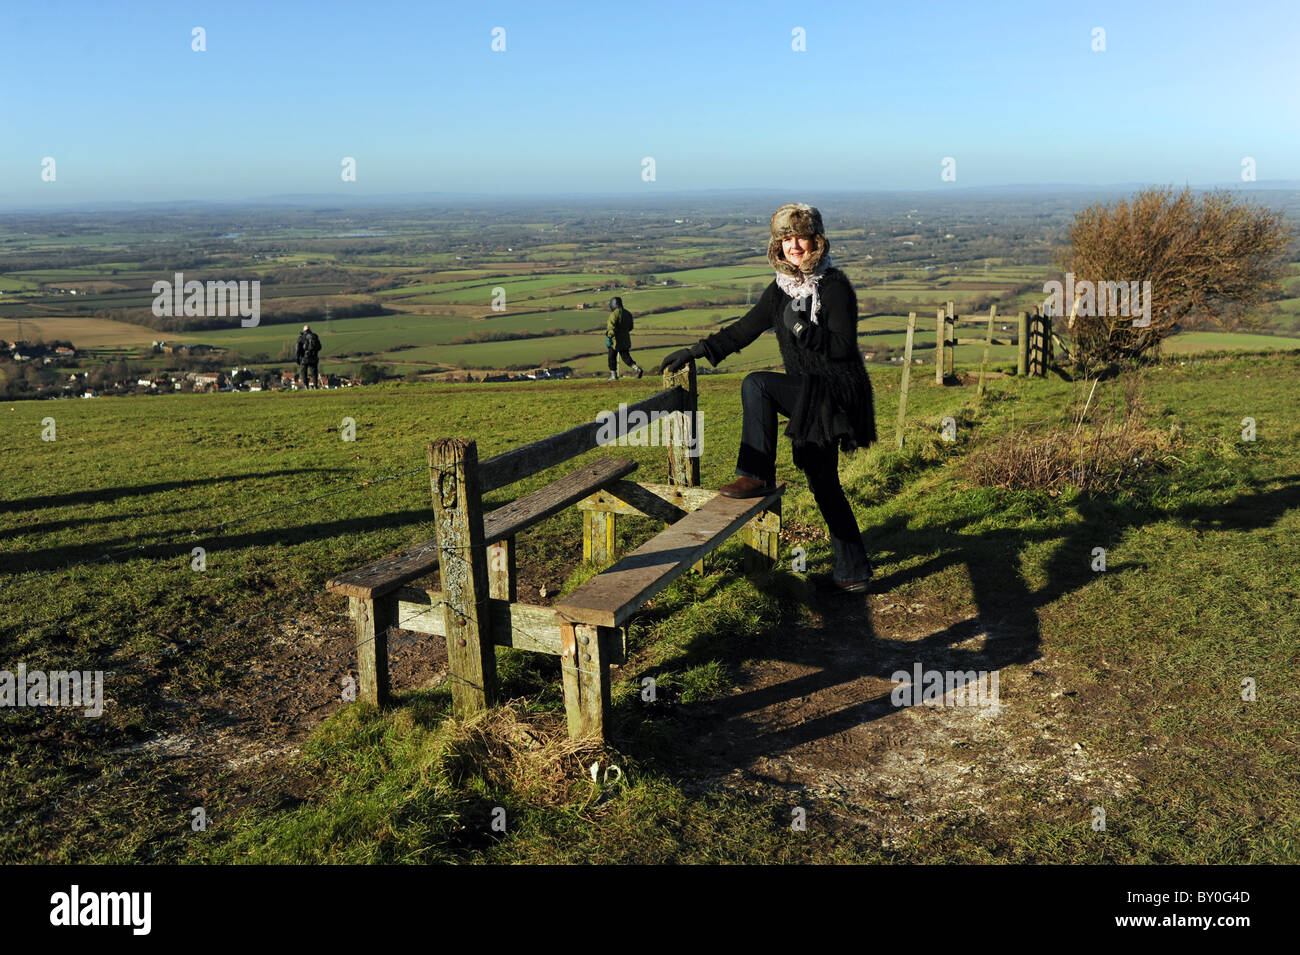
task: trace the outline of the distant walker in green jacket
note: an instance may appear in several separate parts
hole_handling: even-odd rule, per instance
[[[610,312],[606,332],[606,344],[608,356],[609,380],[615,380],[619,377],[617,371],[616,356],[621,357],[623,363],[634,370],[638,379],[643,376],[643,369],[635,363],[630,354],[630,334],[633,328],[633,314],[623,307],[620,297],[612,297],[609,303]]]

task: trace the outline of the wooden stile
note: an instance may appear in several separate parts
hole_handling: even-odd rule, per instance
[[[446,637],[454,711],[463,716],[493,704],[497,694],[495,646],[560,655],[570,735],[603,738],[608,724],[610,665],[626,660],[626,621],[652,596],[689,569],[702,569],[703,559],[739,532],[744,542],[746,569],[769,567],[778,557],[783,485],[762,499],[733,499],[699,486],[699,427],[693,363],[665,380],[666,388],[627,410],[669,410],[668,484],[642,484],[625,479],[637,462],[604,457],[485,515],[481,497],[487,489],[506,485],[597,446],[597,424],[581,426],[479,464],[474,440],[441,437],[428,446],[435,537],[398,554],[342,574],[328,582],[329,591],[346,595],[357,627],[360,698],[382,704],[389,699],[387,632],[394,627]],[[588,582],[552,608],[517,602],[516,534],[573,504],[584,511],[584,559],[613,560],[616,514],[646,514],[665,521],[665,530]],[[441,577],[442,590],[412,586],[412,582],[436,569]]]

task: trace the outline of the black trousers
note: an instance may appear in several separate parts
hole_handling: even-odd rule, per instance
[[[625,345],[621,347],[616,346],[607,348],[608,356],[608,367],[610,371],[616,371],[616,355],[621,358],[626,366],[632,367],[636,364],[630,354],[630,345]]]
[[[762,371],[748,374],[742,384],[743,425],[736,474],[774,483],[775,477],[778,412],[789,417],[802,386],[800,377],[774,372]],[[870,571],[870,567],[855,516],[841,486],[838,475],[839,446],[833,444],[819,452],[804,469],[812,493],[830,532],[835,553],[835,577],[842,580],[859,579]]]
[[[311,381],[319,387],[318,364],[316,361],[305,361],[300,363],[299,375],[299,379],[305,386]]]

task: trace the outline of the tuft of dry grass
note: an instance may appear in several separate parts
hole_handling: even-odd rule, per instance
[[[1089,416],[1098,382],[1094,382],[1082,406],[1076,401],[1068,414],[1068,423],[1043,424],[1018,428],[971,452],[964,461],[965,474],[977,484],[998,488],[1042,490],[1054,495],[1070,487],[1086,492],[1111,492],[1130,485],[1150,470],[1167,468],[1178,440],[1176,433],[1144,425],[1141,375],[1135,373],[1120,379],[1122,403]]]
[[[568,736],[563,714],[531,714],[524,720],[516,703],[508,703],[464,719],[450,719],[443,724],[435,761],[451,785],[461,788],[475,778],[490,786],[507,788],[527,798],[557,804],[567,801],[575,795],[593,761],[606,762],[604,745],[590,739],[572,740]]]

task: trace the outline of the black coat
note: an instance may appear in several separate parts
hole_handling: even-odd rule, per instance
[[[711,364],[716,367],[727,355],[740,351],[766,330],[775,329],[786,373],[803,377],[804,384],[785,433],[792,439],[794,465],[803,467],[808,449],[824,449],[837,442],[843,452],[868,447],[877,441],[872,389],[857,342],[857,299],[848,277],[837,268],[828,269],[820,281],[818,325],[810,325],[797,342],[781,317],[792,300],[773,280],[757,303],[744,317],[701,340]]]
[[[317,362],[318,356],[321,349],[321,343],[319,338],[313,331],[301,332],[296,344],[296,359],[299,364],[309,364]]]

